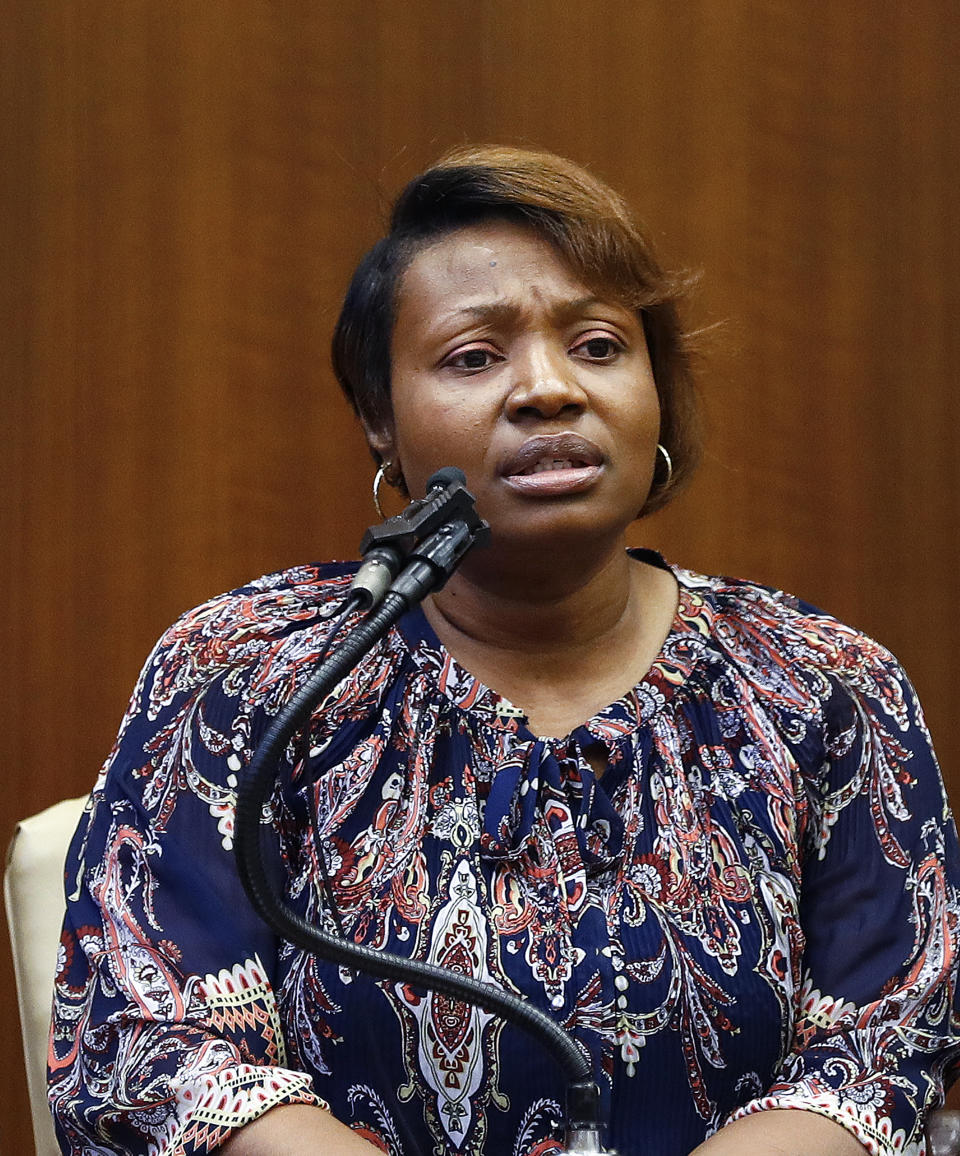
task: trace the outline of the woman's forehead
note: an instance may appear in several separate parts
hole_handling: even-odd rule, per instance
[[[418,325],[461,314],[490,319],[537,305],[555,312],[575,314],[599,302],[625,309],[621,296],[586,283],[553,243],[528,226],[511,222],[490,221],[457,229],[428,244],[411,261],[400,284],[397,297],[397,323]]]
[[[579,283],[579,277],[552,243],[530,227],[511,222],[493,220],[462,227],[443,235],[424,246],[411,260],[404,277],[404,285],[411,280],[441,279],[450,284],[478,279],[484,284],[495,280],[505,272],[541,273],[572,284]]]

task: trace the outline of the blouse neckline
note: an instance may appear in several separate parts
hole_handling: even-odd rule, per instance
[[[397,627],[415,665],[433,679],[443,697],[459,712],[469,713],[472,723],[499,731],[512,731],[556,749],[566,748],[575,740],[582,744],[594,740],[608,745],[650,724],[684,686],[710,646],[713,608],[690,573],[668,564],[658,552],[635,547],[627,551],[632,557],[670,571],[678,583],[678,602],[670,629],[648,671],[631,689],[563,736],[538,736],[527,730],[524,712],[461,666],[442,644],[419,605],[405,615]]]

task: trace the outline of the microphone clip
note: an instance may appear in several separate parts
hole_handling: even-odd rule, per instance
[[[454,467],[444,467],[428,480],[426,497],[412,501],[401,514],[392,517],[366,531],[360,545],[363,562],[352,584],[351,592],[362,607],[369,608],[379,603],[409,556],[423,547],[429,538],[445,527],[450,529],[440,537],[446,543],[452,535],[457,541],[456,550],[442,549],[443,560],[433,558],[438,549],[432,543],[425,556],[431,561],[434,573],[433,586],[437,588],[439,571],[452,569],[466,550],[474,545],[487,545],[490,534],[490,527],[476,512],[474,498],[466,488],[466,478],[462,471]]]
[[[361,556],[365,558],[376,547],[389,547],[395,549],[401,557],[406,557],[421,540],[447,522],[462,520],[473,533],[474,544],[484,546],[489,538],[489,527],[475,511],[475,499],[466,488],[464,473],[453,467],[446,467],[433,475],[428,483],[426,496],[411,502],[403,512],[367,529],[360,545]]]

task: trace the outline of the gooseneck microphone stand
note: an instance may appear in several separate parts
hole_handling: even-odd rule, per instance
[[[354,968],[381,979],[410,984],[479,1007],[526,1030],[552,1052],[566,1074],[566,1151],[569,1156],[587,1156],[607,1152],[600,1144],[599,1095],[588,1057],[553,1020],[529,1003],[497,987],[432,964],[387,953],[335,936],[307,922],[285,904],[264,867],[262,839],[264,808],[276,782],[279,762],[292,736],[306,723],[317,704],[347,675],[403,614],[444,583],[470,548],[487,542],[490,528],[477,515],[462,472],[449,467],[431,477],[426,498],[413,502],[402,514],[368,531],[360,547],[365,560],[353,584],[344,616],[356,609],[367,609],[367,615],[321,663],[309,680],[294,694],[266,731],[238,788],[234,841],[239,874],[249,899],[260,916],[282,938],[325,959]]]

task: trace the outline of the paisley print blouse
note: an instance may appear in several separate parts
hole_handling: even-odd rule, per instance
[[[957,1061],[958,862],[956,836],[919,706],[896,660],[873,641],[792,597],[751,583],[675,571],[681,594],[672,630],[648,675],[629,693],[565,737],[534,736],[518,709],[470,676],[444,650],[419,610],[410,613],[316,711],[306,742],[291,743],[266,820],[276,832],[276,868],[291,906],[318,925],[334,925],[320,858],[346,935],[366,944],[436,962],[516,992],[554,1016],[589,1052],[601,1090],[610,1144],[624,1156],[682,1156],[731,1118],[769,1108],[802,1108],[838,1120],[873,1154],[923,1153],[923,1122]],[[280,1102],[317,1102],[393,1156],[540,1156],[560,1149],[563,1075],[542,1046],[484,1012],[406,986],[368,979],[279,942],[250,910],[237,876],[231,842],[236,783],[271,718],[314,667],[353,567],[327,564],[270,575],[188,613],[164,635],[144,669],[67,861],[68,912],[60,952],[50,1050],[51,1102],[65,1152],[187,1154],[212,1152],[236,1129]],[[605,752],[605,772],[595,775],[584,750]]]

